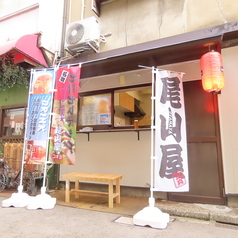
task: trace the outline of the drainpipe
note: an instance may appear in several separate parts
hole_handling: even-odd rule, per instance
[[[64,5],[63,16],[62,29],[61,44],[61,51],[59,55],[59,57],[63,57],[64,55],[64,44],[66,31],[67,17],[67,10],[68,0],[64,0]],[[71,4],[71,0],[70,0],[70,4]]]
[[[64,44],[66,31],[67,17],[67,6],[68,0],[64,0],[63,18],[62,21],[62,29],[61,44],[60,51],[58,57],[60,57],[60,58],[64,56]],[[60,165],[58,164],[54,164],[54,166],[50,169],[49,173],[49,177],[50,177],[52,178],[53,175],[53,179],[54,180],[50,180],[50,178],[49,179],[51,183],[50,182],[49,187],[55,188],[58,183],[59,183]]]
[[[85,1],[83,0],[81,2],[82,7],[81,5],[81,20],[84,19],[84,15]]]

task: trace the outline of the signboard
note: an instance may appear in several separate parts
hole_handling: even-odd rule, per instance
[[[31,79],[30,85],[30,89],[28,107],[28,117],[26,133],[25,162],[28,164],[33,164],[44,163],[46,159],[47,151],[48,139],[49,133],[50,117],[52,102],[52,94],[54,87],[54,70],[43,70],[41,71],[33,72]]]
[[[187,154],[187,146],[186,131],[185,116],[183,92],[182,79],[182,74],[173,72],[161,71],[156,71],[156,87],[155,126],[155,164],[154,169],[155,180],[154,182],[156,191],[173,192],[184,192],[189,191],[188,169]]]
[[[81,68],[78,66],[72,66],[70,67],[62,67],[57,70],[56,77],[56,90],[54,95],[53,112],[52,123],[50,133],[52,139],[50,141],[50,147],[49,151],[51,160],[57,164],[68,164],[75,165],[75,156],[76,134],[76,128],[78,105],[78,92],[80,76]]]
[[[110,96],[102,95],[98,96],[89,96],[90,100],[87,101],[85,105],[82,105],[82,124],[83,126],[88,125],[95,125],[110,124],[111,122],[111,98]]]

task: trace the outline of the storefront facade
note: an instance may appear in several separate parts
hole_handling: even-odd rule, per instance
[[[91,1],[85,1],[83,9],[81,1],[64,1],[65,11],[61,12],[68,20],[61,26],[64,30],[68,23],[89,17],[95,16],[100,24],[100,31],[106,40],[100,43],[100,50],[97,54],[92,50],[73,56],[67,53],[65,59],[56,63],[66,64],[82,64],[82,70],[79,96],[86,102],[80,101],[79,110],[78,130],[88,126],[93,127],[94,133],[77,133],[76,166],[60,165],[60,176],[65,173],[78,171],[83,172],[108,173],[123,174],[122,187],[122,193],[129,195],[147,196],[149,192],[150,174],[150,115],[151,71],[140,67],[139,65],[150,67],[154,66],[164,69],[185,73],[183,80],[187,105],[186,110],[191,191],[189,193],[177,194],[157,193],[155,197],[178,201],[220,204],[237,205],[238,183],[236,169],[238,165],[236,158],[236,125],[235,121],[238,116],[238,112],[231,102],[235,101],[236,75],[236,67],[238,59],[237,35],[238,27],[236,12],[238,6],[235,1],[222,1],[221,7],[215,2],[180,1],[175,4],[173,0],[167,1],[142,1],[128,0],[103,1],[97,0],[97,7],[92,11]],[[210,49],[221,52],[224,64],[226,84],[220,95],[211,95],[204,92],[201,87],[199,58]],[[105,126],[91,124],[81,117],[82,113],[81,107],[97,95],[109,96],[112,110],[110,123]],[[146,116],[139,117],[139,132],[134,132],[132,122],[136,117],[123,117],[116,102],[116,98],[125,92],[140,102]],[[207,9],[211,9],[210,13],[201,17]],[[100,11],[100,16],[96,15],[94,11]],[[5,106],[4,97],[0,102]],[[62,39],[61,49],[65,46]],[[46,39],[44,44],[50,46]],[[65,37],[63,30],[61,39]],[[127,97],[126,102],[132,97]]]
[[[185,32],[179,27],[171,28],[167,31],[162,27],[164,34],[159,40],[155,40],[156,29],[152,7],[159,3],[154,1],[149,7],[142,4],[139,8],[142,14],[147,11],[151,12],[150,26],[149,30],[144,24],[140,29],[140,33],[131,30],[126,33],[125,28],[120,38],[111,41],[110,37],[115,37],[114,31],[105,44],[101,44],[102,53],[92,54],[83,54],[65,62],[67,64],[82,63],[82,69],[80,95],[83,98],[87,96],[95,96],[113,92],[115,99],[117,91],[128,91],[131,86],[135,87],[146,86],[151,80],[149,71],[140,79],[132,80],[134,74],[141,74],[139,65],[151,67],[156,66],[160,68],[181,72],[185,72],[184,79],[185,92],[188,102],[195,101],[189,107],[186,114],[188,126],[188,143],[191,189],[189,193],[173,194],[157,193],[157,197],[176,201],[197,202],[219,204],[231,204],[236,201],[236,183],[228,184],[228,177],[235,182],[236,173],[232,175],[235,180],[231,179],[231,163],[236,163],[231,156],[224,156],[228,151],[224,146],[231,138],[222,136],[229,122],[221,123],[224,108],[221,102],[226,88],[218,95],[211,95],[204,93],[201,87],[201,81],[199,61],[200,57],[208,51],[208,47],[221,52],[223,56],[224,66],[231,63],[231,56],[228,52],[237,50],[236,41],[237,22],[213,25],[205,24],[211,21],[209,19],[203,20],[203,27],[195,27],[189,23],[196,19],[187,19],[187,23],[191,28]],[[143,128],[147,125],[144,119],[139,134],[139,140],[131,125],[131,132],[122,127],[120,132],[114,115],[114,124],[107,128],[100,129],[92,125],[94,132],[90,133],[77,133],[77,161],[74,168],[67,166],[61,165],[61,174],[79,170],[85,172],[117,173],[125,175],[122,181],[124,194],[145,195],[148,190],[150,181],[150,132]],[[101,15],[99,19],[104,33],[108,32],[117,16],[118,11],[126,8],[121,2],[115,1],[101,6]],[[127,14],[123,11],[117,34],[122,26],[123,19],[127,17],[128,25],[136,24],[129,12],[137,9],[131,0],[127,5]],[[166,15],[167,19],[179,13],[179,3],[174,9],[173,15]],[[151,40],[145,40],[146,31],[150,31]],[[109,47],[117,41],[117,47]],[[198,118],[191,118],[191,114],[196,114]],[[134,39],[134,44],[130,43],[130,39]],[[194,110],[195,105],[201,109]],[[123,37],[128,40],[122,42]],[[230,73],[235,70],[229,68]],[[115,114],[117,110],[114,102]],[[189,11],[195,8],[195,4]],[[232,81],[230,74],[228,79]],[[198,120],[200,113],[202,117]],[[189,95],[192,89],[193,94]]]
[[[225,162],[222,157],[222,152],[220,118],[222,108],[220,108],[220,96],[224,93],[217,95],[212,95],[205,92],[201,86],[199,60],[201,52],[191,60],[187,61],[182,59],[181,62],[161,66],[161,68],[181,72],[185,72],[184,79],[185,102],[187,123],[189,163],[191,190],[189,193],[172,193],[166,194],[158,193],[157,196],[161,198],[179,201],[219,204],[224,204],[228,201],[226,195],[224,194],[226,177],[223,165]],[[91,125],[95,131],[91,133],[78,133],[77,145],[77,164],[72,168],[61,165],[61,174],[77,170],[107,173],[117,173],[124,174],[124,178],[121,184],[126,187],[124,191],[127,194],[144,194],[150,182],[150,132],[145,130],[149,123],[144,121],[146,117],[150,118],[150,113],[142,118],[132,118],[139,119],[140,130],[138,139],[132,125],[126,128],[131,130],[126,131],[123,125],[117,126],[114,113],[114,123],[108,127],[97,133],[98,128]],[[102,96],[101,92],[108,93],[113,90],[114,99],[117,92],[130,91],[130,86],[133,85],[133,91],[137,87],[143,89],[151,80],[151,74],[150,70],[136,70],[139,65],[152,66],[148,60],[153,58],[153,53],[144,51],[138,51],[140,52],[119,57],[112,55],[112,61],[108,60],[105,62],[99,59],[95,64],[95,68],[114,69],[118,67],[120,73],[114,74],[108,74],[105,69],[104,76],[83,78],[81,80],[81,97],[87,95]],[[122,67],[128,67],[128,63],[120,64],[120,60],[126,62],[133,62],[135,66],[134,71],[127,71]],[[210,37],[201,40],[207,43],[217,43],[216,47],[221,47],[221,42],[216,40],[212,42]],[[187,43],[194,44],[191,49],[199,48],[199,41]],[[178,50],[188,52],[182,48],[191,47],[185,44],[179,46]],[[84,70],[84,63],[82,62],[82,75],[85,71],[94,74],[94,70]],[[141,75],[141,80],[139,76],[133,82],[133,74]],[[230,62],[230,55],[226,58],[223,58],[224,62]],[[155,55],[160,55],[160,51],[164,50],[162,46]],[[176,52],[176,46],[173,45],[173,51]],[[140,59],[139,55],[143,53],[143,57]],[[115,113],[117,109],[114,102]],[[131,52],[130,46],[127,52]],[[234,51],[238,47],[232,47]],[[90,67],[94,68],[93,62]],[[228,50],[224,48],[224,53]],[[85,63],[85,68],[87,68],[87,63]],[[199,176],[201,172],[204,176]],[[144,103],[145,97],[141,102]],[[150,98],[151,94],[146,96]],[[195,119],[192,115],[196,115]],[[154,63],[157,64],[155,59]]]

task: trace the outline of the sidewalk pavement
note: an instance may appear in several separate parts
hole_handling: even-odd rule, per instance
[[[190,218],[208,221],[214,221],[222,223],[238,225],[238,208],[234,208],[226,206],[220,205],[199,204],[193,203],[189,203],[175,202],[162,200],[156,200],[155,206],[159,208],[162,212],[167,213],[171,216]],[[129,216],[133,216],[138,211],[144,207],[148,206],[148,203],[144,200],[149,201],[146,198],[134,197],[134,200],[127,204],[124,203],[124,211],[128,211],[128,213],[123,212],[123,210],[117,210],[116,208],[112,209],[108,209],[106,205],[98,206],[100,208],[95,210],[99,211],[116,213],[122,216],[126,214]],[[72,203],[66,203],[61,201],[57,197],[57,204],[65,206],[74,207]],[[0,195],[0,196],[5,197],[11,197],[11,192],[4,191]],[[136,206],[130,213],[129,209],[136,203],[140,204],[140,208]],[[89,206],[88,210],[94,210],[95,206]],[[79,207],[77,203],[75,207],[81,208],[83,207]]]
[[[155,200],[155,206],[159,208],[162,212],[170,214],[170,216],[174,216],[191,218],[203,220],[208,221],[215,221],[223,223],[234,224],[238,224],[238,208],[234,208],[226,206],[220,205],[216,205],[200,204],[192,203],[176,202],[164,200]],[[80,201],[79,201],[73,197],[75,196],[71,196],[71,203],[66,203],[64,200],[64,191],[58,191],[51,196],[55,196],[57,199],[57,204],[67,206],[74,206],[80,208],[85,208],[90,210],[94,210],[108,212],[116,213],[122,215],[127,215],[132,216],[145,207],[149,206],[148,202],[148,198],[143,197],[127,196],[121,196],[121,203],[117,204],[115,203],[113,208],[109,209],[107,205],[107,197],[106,200],[100,200],[98,196],[96,199],[90,200],[88,196],[84,198],[81,194]]]
[[[67,206],[56,205],[54,209],[44,210],[39,209],[35,210],[29,210],[25,208],[4,208],[0,207],[1,223],[1,227],[0,238],[52,238],[50,237],[59,238],[71,237],[74,238],[118,238],[125,237],[148,238],[164,237],[169,238],[196,238],[200,237],[213,238],[226,238],[237,237],[237,226],[230,226],[207,221],[202,221],[195,219],[175,217],[171,217],[166,229],[156,229],[146,226],[134,226],[131,216],[121,216],[115,213],[102,212],[84,209],[74,208]],[[6,198],[7,197],[0,197],[0,202]],[[173,211],[172,204],[168,204]],[[177,209],[179,204],[173,207]]]

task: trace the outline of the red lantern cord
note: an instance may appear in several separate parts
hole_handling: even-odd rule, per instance
[[[224,73],[222,61],[222,58],[219,52],[212,51],[203,55],[200,60],[200,64],[202,80],[202,84],[205,91],[211,93],[219,93],[224,86]]]

